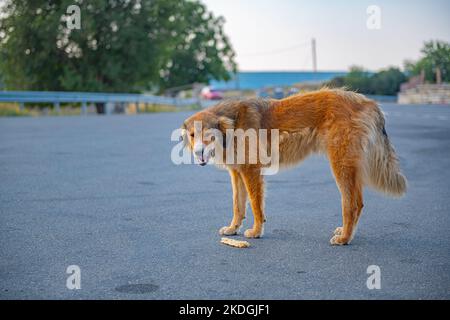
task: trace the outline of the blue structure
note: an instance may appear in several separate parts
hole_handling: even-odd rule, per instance
[[[328,81],[338,76],[343,76],[347,74],[347,72],[334,71],[332,72],[239,72],[233,76],[231,80],[226,82],[224,81],[218,81],[212,80],[210,83],[211,87],[218,90],[258,90],[266,87],[287,86],[303,82],[321,82]]]

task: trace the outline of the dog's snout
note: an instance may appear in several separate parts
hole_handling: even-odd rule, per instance
[[[204,148],[202,147],[197,149],[194,152],[195,156],[201,159],[203,158],[203,156]]]
[[[203,144],[196,144],[194,147],[194,148],[193,152],[196,158],[200,160],[201,163],[207,162],[205,160],[204,154],[204,150],[205,148]]]

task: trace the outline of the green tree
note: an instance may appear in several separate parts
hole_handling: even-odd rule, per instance
[[[223,30],[223,19],[214,17],[199,1],[177,0],[94,0],[87,1],[65,0],[55,1],[33,0],[9,0],[3,8],[0,17],[0,69],[4,76],[4,81],[7,89],[125,92],[134,92],[193,82],[207,81],[212,78],[226,80],[235,69],[234,53]],[[66,12],[68,5],[77,4],[81,10],[81,29],[69,29],[66,20],[69,16]]]
[[[406,75],[397,68],[392,67],[374,74],[367,71],[360,67],[353,66],[348,74],[342,77],[337,77],[330,81],[329,85],[333,87],[346,87],[349,89],[357,91],[365,94],[388,95],[395,95],[399,90],[401,83],[406,82]]]
[[[350,72],[346,75],[345,80],[345,86],[349,87],[351,89],[356,90],[363,93],[370,93],[370,73],[366,71],[361,67],[355,66],[354,66],[350,68]]]
[[[226,35],[223,32],[224,19],[221,17],[216,18],[209,12],[207,12],[206,7],[197,3],[185,2],[183,17],[177,21],[179,28],[178,40],[175,46],[171,49],[172,54],[163,69],[161,80],[161,87],[168,88],[190,84],[196,82],[207,83],[213,78],[217,78],[218,74],[222,80],[230,80],[230,72],[236,72],[236,65],[234,61],[235,54]]]
[[[345,76],[339,76],[334,78],[328,82],[327,83],[326,85],[332,88],[340,88],[345,87]]]
[[[395,95],[399,92],[401,84],[407,80],[405,74],[397,68],[391,67],[391,68],[379,72],[373,75],[370,79],[370,90],[372,94],[381,95]]]
[[[425,80],[432,83],[436,81],[436,69],[439,68],[441,73],[442,81],[446,82],[450,82],[450,44],[447,42],[436,40],[438,41],[431,41],[425,42],[424,46],[421,51],[424,56],[416,62],[412,61],[405,61],[405,69],[409,75],[419,75],[423,70],[425,74]]]

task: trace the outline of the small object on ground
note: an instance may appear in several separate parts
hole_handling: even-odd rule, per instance
[[[228,238],[222,237],[221,239],[221,243],[234,247],[241,248],[246,248],[250,246],[250,243],[246,241],[241,241]]]

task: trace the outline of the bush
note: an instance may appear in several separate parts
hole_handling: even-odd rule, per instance
[[[389,69],[377,73],[373,75],[370,79],[370,88],[371,94],[380,95],[395,95],[399,92],[401,83],[405,83],[407,79],[404,73],[397,68],[389,68]]]
[[[351,90],[366,94],[385,95],[395,95],[399,90],[401,84],[406,81],[406,76],[397,68],[392,67],[374,74],[367,71],[360,67],[352,67],[347,75],[342,77],[336,77],[327,84],[332,87],[345,87]]]

